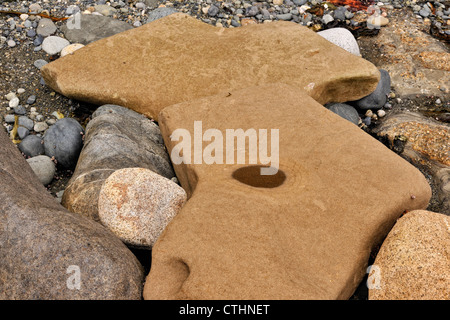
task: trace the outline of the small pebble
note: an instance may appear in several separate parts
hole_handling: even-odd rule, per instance
[[[12,108],[16,108],[19,104],[19,98],[17,97],[12,98],[9,102],[9,107]]]
[[[26,103],[30,105],[34,103],[35,103],[36,99],[36,96],[34,95],[30,95],[32,96],[29,96],[26,102]]]
[[[386,114],[387,113],[383,110],[381,109],[380,108],[377,112],[378,117],[381,118],[385,116]]]

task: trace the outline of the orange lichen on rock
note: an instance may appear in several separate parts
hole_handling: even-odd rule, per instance
[[[406,122],[400,124],[392,129],[393,136],[403,135],[403,136],[407,137],[413,149],[426,155],[430,158],[446,165],[450,165],[450,131],[448,127],[442,126],[433,126],[435,127],[417,122]]]

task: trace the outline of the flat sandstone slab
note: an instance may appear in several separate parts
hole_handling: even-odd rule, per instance
[[[181,184],[188,194],[189,199],[178,215],[172,220],[153,247],[152,266],[144,287],[145,299],[349,299],[364,276],[372,248],[380,244],[403,211],[426,207],[432,193],[424,176],[413,166],[353,124],[321,106],[302,90],[281,84],[249,88],[179,104],[164,109],[159,116],[161,131],[170,154],[180,142],[171,140],[170,136],[176,129],[185,128],[194,138],[194,121],[201,121],[202,131],[213,128],[222,133],[225,142],[226,129],[267,129],[270,147],[271,129],[279,129],[279,171],[273,176],[260,176],[258,167],[230,162],[223,164],[181,164],[174,167]],[[212,142],[202,142],[204,151]],[[193,152],[196,140],[191,138]],[[183,153],[187,158],[187,148]]]
[[[303,88],[315,99],[323,104],[329,102],[342,102],[359,99],[374,91],[380,77],[378,69],[368,61],[354,55],[331,43],[307,28],[291,22],[280,21],[269,24],[250,25],[245,27],[230,29],[214,27],[182,13],[176,13],[141,26],[92,43],[68,56],[63,57],[43,67],[41,71],[46,83],[56,91],[68,97],[100,105],[109,103],[127,107],[155,119],[162,109],[170,105],[245,87],[280,82]]]

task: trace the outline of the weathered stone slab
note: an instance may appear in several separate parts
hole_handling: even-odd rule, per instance
[[[126,108],[115,105],[105,105],[98,108],[94,113],[86,128],[86,133],[83,148],[80,154],[76,168],[63,194],[62,203],[68,210],[90,217],[96,221],[100,221],[98,215],[98,198],[100,190],[105,180],[117,169],[137,167],[147,168],[169,179],[175,176],[157,124],[144,116]]]
[[[450,217],[443,214],[422,210],[417,210],[406,214],[398,220],[383,243],[374,262],[374,273],[370,275],[370,281],[369,299],[374,300],[450,300]]]
[[[143,271],[137,259],[129,250],[113,233],[94,221],[67,211],[53,198],[38,179],[24,158],[2,130],[0,130],[0,287],[0,299],[25,300],[35,300],[110,299],[140,299],[142,291]]]
[[[191,135],[192,158],[195,153],[195,121],[201,121],[201,132],[215,128],[225,136],[227,129],[267,129],[269,136],[273,129],[279,129],[279,171],[274,175],[260,175],[260,167],[249,164],[249,156],[244,164],[225,162],[221,164],[179,164],[174,167],[181,184],[188,194],[188,201],[177,216],[172,220],[153,247],[152,266],[144,287],[144,299],[348,299],[364,276],[372,247],[380,244],[403,211],[427,207],[431,192],[426,180],[417,169],[356,126],[320,105],[303,91],[291,86],[278,84],[250,88],[179,104],[164,109],[159,116],[161,130],[169,152],[178,149],[178,141],[172,141],[170,137],[176,129],[186,129]],[[205,151],[210,143],[204,142],[201,150]],[[257,164],[262,166],[264,158],[259,158]],[[248,157],[250,148],[247,143],[245,148]],[[183,150],[183,156],[187,158],[188,150]]]
[[[381,139],[385,140],[387,145],[397,152],[404,158],[410,162],[430,176],[430,181],[433,191],[433,196],[430,202],[429,210],[436,211],[450,215],[450,127],[441,122],[435,120],[431,117],[427,117],[419,113],[410,111],[398,111],[392,112],[381,121],[372,131]]]
[[[214,27],[182,13],[175,13],[139,27],[98,41],[44,66],[41,71],[46,83],[55,90],[68,97],[97,104],[111,103],[125,106],[155,119],[162,109],[173,104],[251,86],[277,82],[286,83],[306,90],[309,95],[321,103],[356,100],[368,95],[375,90],[380,76],[379,71],[368,61],[356,56],[333,44],[309,29],[292,22],[280,21],[269,24],[250,25],[243,28],[224,29]]]

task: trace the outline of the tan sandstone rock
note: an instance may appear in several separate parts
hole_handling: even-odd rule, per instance
[[[186,193],[182,188],[172,181],[146,168],[127,168],[117,170],[107,178],[101,188],[98,200],[99,215],[101,223],[107,227],[123,241],[132,246],[150,249],[166,226],[186,202]]]
[[[276,145],[272,129],[279,129],[279,169],[275,175],[260,175],[260,170],[265,161],[260,156],[255,165],[250,165],[249,144],[245,145],[246,161],[242,164],[223,160],[224,164],[179,164],[174,167],[181,184],[188,194],[189,199],[178,215],[172,220],[153,247],[152,266],[144,287],[144,299],[348,299],[363,278],[372,248],[379,245],[403,211],[426,207],[430,198],[430,188],[422,174],[410,164],[353,124],[321,106],[302,90],[283,84],[258,86],[175,105],[164,109],[159,116],[161,131],[170,154],[179,148],[179,142],[170,138],[175,136],[175,130],[184,128],[191,134],[192,158],[195,154],[195,121],[201,121],[201,132],[217,128],[215,142],[222,135],[225,143],[226,129],[256,129],[268,129],[269,155],[275,155]],[[211,142],[203,142],[202,152],[208,156],[207,150]],[[187,159],[189,149],[184,149],[181,154]],[[259,141],[264,141],[264,135],[259,134]],[[234,145],[233,152],[240,148]]]
[[[357,100],[375,91],[380,75],[378,69],[368,61],[353,55],[329,42],[309,29],[292,22],[280,21],[269,24],[261,24],[229,29],[213,27],[183,13],[175,13],[142,26],[96,41],[73,53],[48,64],[41,69],[45,81],[51,88],[68,97],[96,104],[110,103],[125,106],[155,119],[164,107],[181,102],[256,85],[279,82],[303,88],[315,99],[321,103]]]
[[[377,288],[369,289],[369,299],[374,300],[450,300],[450,217],[439,213],[421,210],[417,210],[406,214],[398,220],[383,243],[377,255],[374,264],[379,268],[378,279],[372,279],[378,281]]]

